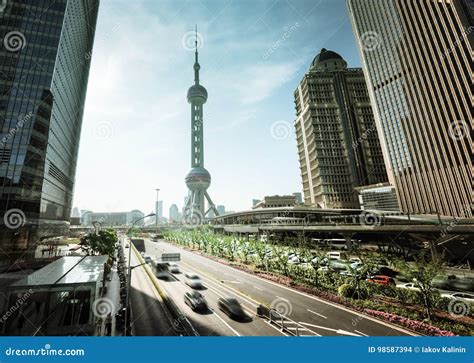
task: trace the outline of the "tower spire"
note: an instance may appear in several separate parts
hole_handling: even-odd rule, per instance
[[[194,66],[195,78],[195,84],[198,85],[199,83],[199,74],[200,66],[198,62],[198,38],[197,25],[196,23],[195,32],[195,62]]]

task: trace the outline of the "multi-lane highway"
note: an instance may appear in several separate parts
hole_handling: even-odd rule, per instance
[[[368,316],[362,315],[340,306],[263,279],[177,247],[163,241],[155,242],[145,240],[145,252],[153,257],[159,257],[163,253],[181,253],[181,260],[179,264],[182,274],[170,274],[170,280],[159,280],[160,284],[174,301],[201,335],[278,335],[287,334],[265,320],[256,316],[256,309],[260,303],[277,308],[282,311],[298,325],[300,335],[325,336],[376,336],[399,335],[414,335],[413,333]],[[183,275],[187,272],[194,272],[200,276],[206,289],[201,291],[207,300],[211,310],[206,314],[200,314],[192,311],[184,302],[184,293],[191,290],[185,283]],[[218,309],[217,304],[218,297],[234,297],[238,299],[252,320],[247,322],[238,322],[229,318]]]

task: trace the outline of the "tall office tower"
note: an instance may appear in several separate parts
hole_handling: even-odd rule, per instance
[[[217,216],[219,214],[207,191],[211,182],[211,178],[210,174],[204,167],[203,113],[203,106],[206,102],[208,98],[207,89],[200,84],[199,75],[200,66],[198,60],[198,44],[197,27],[196,32],[194,74],[194,84],[189,89],[187,95],[187,99],[191,106],[191,169],[184,179],[189,190],[189,196],[185,208],[185,214],[184,218],[187,223],[198,224],[202,223],[207,214],[212,210]],[[206,211],[205,200],[207,200],[209,208]]]
[[[413,1],[403,0],[348,0],[349,11],[363,64],[390,181],[396,188],[401,208],[406,213],[434,213],[462,217],[473,217],[472,156],[472,132],[474,115],[472,75],[474,60],[474,47],[473,6],[462,0]]]
[[[355,187],[385,182],[387,178],[380,145],[378,139],[367,89],[362,70],[358,68],[347,68],[347,63],[340,55],[332,51],[323,49],[316,57],[294,93],[297,117],[295,123],[297,141],[305,204],[322,208],[359,208],[357,193]]]
[[[176,204],[172,204],[169,209],[169,223],[178,222],[180,221],[179,214],[179,210]]]
[[[0,265],[4,265],[27,252],[30,246],[42,236],[59,235],[66,233],[69,224],[83,112],[99,2],[95,0],[74,1],[70,0],[47,1],[43,0],[35,1],[7,0],[2,2],[0,17],[0,130]]]

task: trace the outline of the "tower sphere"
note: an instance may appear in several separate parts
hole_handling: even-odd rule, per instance
[[[189,190],[194,191],[192,190],[199,191],[203,191],[207,190],[211,183],[211,177],[209,172],[205,168],[201,167],[193,167],[184,179]]]
[[[204,103],[207,101],[208,95],[207,90],[202,85],[196,84],[189,88],[187,95],[187,99],[189,103],[195,102]]]

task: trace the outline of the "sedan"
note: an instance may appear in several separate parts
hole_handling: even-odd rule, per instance
[[[178,264],[174,263],[169,263],[169,271],[172,273],[180,273],[180,270]]]
[[[226,298],[219,298],[218,302],[218,306],[221,311],[222,311],[231,318],[234,319],[243,319],[247,318],[247,316],[244,311],[238,300],[234,298],[228,297]]]
[[[468,303],[474,304],[474,295],[465,293],[448,293],[446,294],[441,294],[441,298],[442,297],[454,300],[460,300],[464,301]]]
[[[415,283],[402,283],[404,284],[400,284],[396,285],[397,288],[401,288],[406,289],[413,291],[420,291],[419,287],[416,286]]]
[[[203,285],[201,280],[199,276],[193,273],[186,273],[185,276],[185,283],[189,286],[194,289],[199,289],[203,288]]]
[[[196,291],[191,291],[193,292],[186,292],[184,296],[184,302],[194,311],[201,311],[203,312],[208,310],[207,302],[202,294]]]

